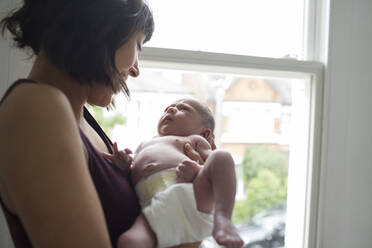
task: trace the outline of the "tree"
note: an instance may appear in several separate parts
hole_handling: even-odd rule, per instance
[[[256,178],[252,179],[246,192],[248,203],[250,206],[248,209],[249,216],[252,216],[261,211],[265,209],[270,209],[279,204],[286,201],[286,187],[281,184],[281,179],[271,171],[267,169],[262,169],[258,174]]]
[[[242,163],[243,171],[243,179],[245,187],[246,200],[237,201],[235,205],[233,219],[234,223],[247,221],[254,215],[263,210],[272,208],[281,203],[285,203],[286,199],[288,166],[288,153],[280,151],[267,147],[255,145],[248,147]]]
[[[111,116],[105,116],[105,111],[102,107],[92,106],[88,106],[89,110],[100,125],[108,136],[111,137],[111,133],[115,126],[118,125],[123,125],[126,123],[126,119],[122,114],[118,113],[114,114]]]
[[[284,184],[284,180],[286,180],[288,172],[288,154],[268,147],[255,145],[255,146],[248,147],[245,155],[243,161],[243,173],[244,181],[245,185],[249,185],[251,180],[257,177],[261,170],[266,169],[273,173],[281,179],[282,179],[281,183]]]

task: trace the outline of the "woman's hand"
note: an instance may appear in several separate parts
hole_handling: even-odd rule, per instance
[[[105,153],[103,153],[103,156],[107,159],[113,162],[117,167],[123,171],[127,171],[130,167],[133,161],[133,157],[131,156],[132,152],[131,150],[127,148],[123,150],[118,151],[118,147],[116,142],[114,142],[113,149],[113,154]]]
[[[186,143],[184,146],[184,151],[185,155],[191,159],[192,160],[196,162],[200,165],[203,165],[204,163],[204,161],[201,156],[191,145],[192,144]]]
[[[208,143],[211,145],[211,149],[213,150],[217,149],[216,148],[214,137],[214,134],[211,134],[207,139]]]

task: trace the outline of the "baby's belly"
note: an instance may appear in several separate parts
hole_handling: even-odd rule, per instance
[[[159,145],[154,145],[144,148],[140,153],[136,155],[132,169],[132,179],[134,184],[136,184],[142,179],[146,178],[155,173],[165,169],[178,167],[176,166],[183,161],[189,159],[181,151],[174,147],[169,145],[157,144]]]
[[[141,180],[136,184],[135,189],[136,192],[140,202],[140,204],[142,208],[146,206],[150,203],[153,196],[157,193],[163,191],[168,188],[168,187],[177,183],[176,174],[176,172],[174,168],[170,168],[172,169],[167,169],[160,172],[155,173],[146,178]]]

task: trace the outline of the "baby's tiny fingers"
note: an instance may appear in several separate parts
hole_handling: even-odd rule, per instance
[[[181,166],[178,167],[178,170],[183,173],[184,172],[187,170],[186,167],[181,165]]]
[[[114,153],[118,153],[119,152],[118,149],[117,142],[114,142],[113,147]]]
[[[198,165],[196,164],[200,161],[196,161],[195,163],[195,161],[187,160],[183,160],[182,163],[182,165],[186,166],[184,167],[189,166],[193,166]]]
[[[128,154],[132,154],[132,152],[129,148],[125,148],[124,151]]]
[[[111,160],[115,157],[113,155],[105,152],[102,153],[103,157],[105,157],[107,159]]]
[[[122,151],[118,151],[117,154],[119,158],[124,159],[128,156],[127,155],[126,153]]]
[[[186,170],[186,166],[181,163],[177,165],[179,166],[176,167],[176,171],[182,173]]]

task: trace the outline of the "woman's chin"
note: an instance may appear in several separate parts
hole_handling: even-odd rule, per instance
[[[103,107],[105,108],[109,106],[112,102],[112,100],[105,100],[103,101],[88,101],[89,104],[94,106]]]

